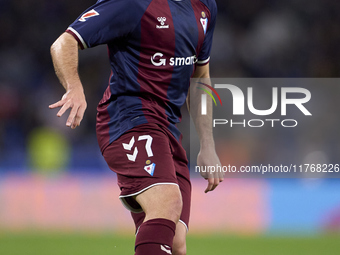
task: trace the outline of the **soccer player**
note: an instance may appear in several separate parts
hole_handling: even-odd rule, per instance
[[[83,89],[78,72],[78,48],[83,49],[94,47],[101,44],[107,44],[112,73],[109,84],[97,109],[97,137],[101,151],[110,169],[117,173],[118,183],[121,191],[120,198],[125,207],[130,210],[136,226],[135,255],[186,254],[186,236],[189,222],[191,191],[187,157],[181,145],[181,135],[175,124],[181,120],[180,109],[188,96],[190,77],[209,78],[209,60],[217,9],[215,0],[100,0],[86,11],[53,43],[51,53],[56,74],[66,91],[61,100],[49,106],[52,108],[62,107],[56,115],[62,116],[67,109],[71,109],[66,125],[72,128],[79,126],[87,106]],[[191,111],[200,139],[201,148],[198,157],[198,164],[203,166],[221,164],[215,152],[210,115],[202,117],[197,109]],[[210,174],[204,177],[209,181],[205,192],[213,191],[224,178]],[[190,97],[198,97],[195,92]]]

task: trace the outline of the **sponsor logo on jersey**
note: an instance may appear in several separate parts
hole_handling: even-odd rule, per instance
[[[158,17],[157,19],[160,24],[161,25],[156,25],[156,28],[159,29],[168,29],[169,27],[170,26],[165,24],[165,23],[167,19],[165,18],[167,17]]]
[[[206,34],[208,22],[208,17],[207,19],[206,14],[203,10],[201,14],[202,15],[202,19],[201,17],[200,21],[204,31],[204,34]]]
[[[83,14],[79,20],[79,21],[84,22],[88,19],[95,16],[99,16],[99,13],[93,9]]]
[[[151,63],[155,66],[164,66],[168,65],[173,66],[188,66],[193,65],[198,61],[196,55],[192,56],[184,57],[172,57],[169,59],[164,58],[164,54],[159,52],[156,52],[151,58]]]

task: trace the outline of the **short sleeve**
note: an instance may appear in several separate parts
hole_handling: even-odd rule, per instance
[[[216,23],[217,9],[216,3],[215,0],[211,0],[213,1],[209,1],[210,4],[209,8],[210,12],[210,21],[208,21],[208,26],[206,34],[203,43],[203,45],[198,56],[198,60],[197,64],[200,65],[205,65],[209,63],[210,59],[210,54],[212,46],[213,36],[214,31]]]
[[[142,3],[148,2],[142,0],[138,1],[134,0],[99,0],[96,4],[89,8],[77,18],[77,20],[70,25],[66,31],[74,36],[82,49],[89,48],[102,44],[107,44],[118,38],[124,37],[130,33],[136,28],[144,13],[142,6]]]

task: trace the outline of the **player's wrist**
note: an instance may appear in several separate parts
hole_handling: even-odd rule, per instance
[[[215,149],[215,143],[213,138],[211,137],[206,137],[201,139],[200,140],[200,144],[201,150],[204,149]]]
[[[76,91],[84,93],[84,90],[82,85],[80,81],[80,80],[75,79],[75,80],[67,82],[65,87],[67,91]]]
[[[206,145],[201,145],[200,148],[200,153],[204,155],[211,155],[209,154],[215,153],[216,149],[215,151],[215,145],[213,144],[204,144]]]

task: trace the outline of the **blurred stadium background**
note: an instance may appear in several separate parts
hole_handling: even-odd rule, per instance
[[[64,92],[54,73],[48,49],[52,43],[83,10],[93,4],[94,0],[73,1],[21,0],[12,1],[0,0],[0,238],[0,254],[132,254],[133,238],[133,226],[128,213],[119,203],[115,175],[109,171],[100,154],[95,135],[96,106],[106,87],[110,71],[105,46],[80,52],[80,72],[88,102],[88,108],[81,126],[74,131],[65,127],[66,118],[59,119],[55,116],[56,112],[48,109],[48,105],[58,100]],[[340,249],[340,182],[336,179],[227,179],[215,193],[204,195],[205,182],[193,177],[193,199],[191,227],[189,238],[189,254],[336,254]],[[340,74],[340,15],[340,2],[336,0],[282,0],[217,0],[219,13],[212,54],[211,77],[304,77],[337,78]],[[313,127],[313,137],[317,142],[304,143],[314,148],[321,144],[323,149],[332,151],[333,160],[338,160],[340,153],[337,111],[333,109],[326,114],[332,122],[333,128],[327,131]],[[252,163],[251,150],[239,154],[234,151],[244,151],[234,139],[224,145],[225,152],[234,152],[235,160]],[[186,129],[188,121],[181,124],[185,138],[189,136]],[[340,86],[332,96],[335,105]],[[288,139],[289,146],[295,146],[293,139]],[[184,119],[188,119],[188,113],[183,110]],[[183,142],[188,148],[188,139]],[[267,146],[268,155],[272,148]]]

